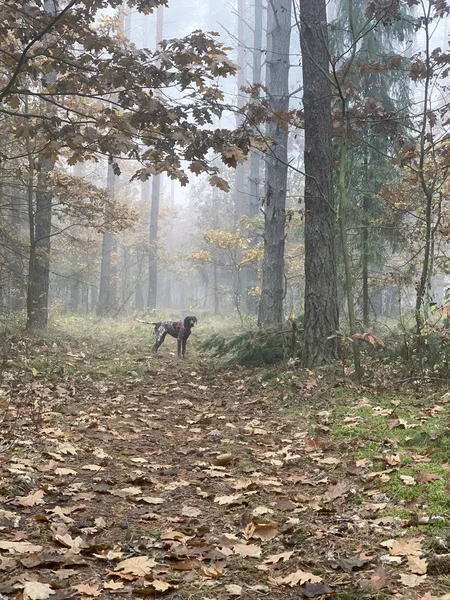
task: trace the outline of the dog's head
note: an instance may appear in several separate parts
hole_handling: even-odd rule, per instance
[[[189,316],[184,319],[184,327],[188,329],[190,329],[194,327],[195,323],[197,323],[197,318],[194,316]]]

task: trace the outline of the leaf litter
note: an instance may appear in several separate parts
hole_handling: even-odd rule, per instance
[[[364,599],[387,589],[399,599],[432,600],[450,598],[428,571],[427,551],[419,529],[409,534],[406,520],[381,513],[394,505],[381,491],[384,483],[397,473],[403,486],[430,485],[444,476],[430,472],[398,473],[406,459],[394,447],[383,455],[357,459],[346,455],[345,445],[338,446],[329,434],[330,411],[309,410],[308,422],[293,419],[278,410],[275,390],[258,384],[255,373],[234,373],[200,360],[193,375],[191,366],[167,358],[150,367],[146,376],[84,378],[78,387],[57,385],[18,382],[16,388],[46,402],[38,438],[26,427],[21,433],[20,449],[1,459],[6,482],[0,491],[8,510],[0,509],[0,551],[1,593],[12,598],[21,589],[23,600],[111,597],[121,593],[158,597],[174,591],[192,599],[232,597],[311,598],[338,598],[343,591],[354,588]],[[393,410],[375,406],[365,397],[355,404],[386,420],[386,428],[415,429],[405,419],[395,416]],[[343,428],[359,427],[363,419],[350,414],[343,420]],[[426,463],[429,457],[416,454],[413,460]],[[369,471],[376,460],[386,468]]]

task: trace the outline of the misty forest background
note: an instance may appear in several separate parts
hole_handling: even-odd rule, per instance
[[[393,335],[393,354],[418,358],[422,368],[446,365],[450,216],[449,64],[449,4],[444,0],[269,0],[179,0],[39,1],[3,0],[0,4],[1,33],[0,228],[0,318],[40,329],[55,315],[76,313],[100,318],[201,315],[233,315],[242,329],[256,331],[256,324],[286,329],[290,351],[302,354],[307,365],[323,364],[337,358],[347,343],[358,373],[361,348],[385,352],[386,338]],[[210,347],[228,350],[216,337]]]

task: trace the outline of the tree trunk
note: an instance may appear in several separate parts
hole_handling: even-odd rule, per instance
[[[108,231],[103,234],[102,247],[102,255],[100,281],[99,295],[97,307],[97,314],[100,316],[112,316],[112,311],[116,308],[117,298],[117,282],[116,278],[117,272],[117,239],[114,233]],[[108,164],[107,181],[107,190],[109,198],[113,201],[115,196],[115,176],[111,157]]]
[[[262,45],[263,23],[263,4],[262,0],[255,0],[254,9],[254,26],[253,49],[252,76],[252,85],[260,84],[262,81]],[[260,151],[252,150],[250,156],[249,196],[248,211],[249,218],[254,218],[259,215],[260,207],[260,199],[261,157]],[[256,300],[256,296],[250,291],[257,286],[258,280],[257,266],[250,265],[247,270],[246,291],[246,298],[247,314],[256,315],[258,311],[258,306]],[[255,239],[251,241],[251,245],[257,244]]]
[[[301,28],[301,45],[303,69],[303,96],[305,127],[305,144],[304,159],[306,176],[305,183],[305,331],[304,335],[305,351],[305,365],[310,367],[329,363],[338,357],[338,341],[336,335],[339,325],[335,253],[334,224],[335,216],[332,183],[332,135],[331,112],[331,87],[328,75],[329,65],[328,60],[327,41],[326,0],[300,0]]]
[[[48,321],[49,277],[51,241],[52,208],[52,193],[48,191],[48,175],[54,170],[54,162],[46,158],[41,158],[38,168],[39,172],[37,184],[35,212],[33,208],[33,193],[32,189],[33,177],[33,162],[30,158],[30,168],[31,172],[28,205],[28,211],[30,219],[30,248],[27,299],[27,328],[46,328]],[[44,0],[44,11],[50,14],[56,14],[57,4],[52,0]],[[45,85],[53,85],[56,81],[56,74],[52,72],[44,77]],[[32,157],[28,143],[28,157]],[[46,38],[44,44],[49,43]],[[48,110],[47,106],[43,109]]]
[[[36,205],[34,223],[34,234],[30,251],[28,296],[27,309],[27,328],[46,328],[48,321],[49,268],[50,264],[50,249],[52,209],[52,193],[47,191],[48,182],[47,177],[54,167],[54,162],[43,158],[40,162],[40,169],[36,194]]]
[[[157,301],[158,273],[158,260],[157,245],[158,227],[161,177],[157,175],[152,180],[152,200],[150,216],[149,249],[149,261],[148,265],[149,269],[148,291],[147,302],[147,307],[155,310]]]
[[[289,82],[291,18],[291,0],[271,0],[268,6],[267,47],[267,100],[275,116],[267,123],[266,135],[275,142],[266,153],[266,193],[264,203],[264,256],[262,270],[262,290],[258,318],[258,325],[280,325],[283,320],[284,274],[284,263],[287,179],[288,157],[287,153],[288,135],[287,129],[276,115],[289,109]]]
[[[157,302],[158,274],[158,261],[157,244],[159,213],[159,208],[161,189],[161,175],[155,175],[152,180],[152,201],[150,215],[149,244],[149,271],[147,305],[148,308],[155,309]],[[156,33],[156,47],[163,39],[164,9],[161,4],[157,10]]]
[[[237,0],[237,37],[238,51],[237,55],[238,59],[237,62],[239,69],[237,73],[237,107],[242,108],[245,103],[245,99],[244,94],[241,88],[245,86],[246,81],[245,74],[245,41],[244,37],[245,27],[245,0]],[[235,215],[234,213],[235,224],[237,224],[242,216],[246,214],[245,173],[245,168],[244,164],[238,164],[235,170]],[[238,127],[242,125],[244,118],[238,111],[236,114],[236,126]]]

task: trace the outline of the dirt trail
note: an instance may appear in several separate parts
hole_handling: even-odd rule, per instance
[[[219,369],[210,361],[182,362],[167,357],[151,360],[142,378],[132,374],[115,383],[84,381],[71,397],[52,401],[37,438],[30,429],[10,456],[3,456],[3,510],[1,514],[0,570],[4,583],[0,593],[9,594],[25,586],[25,598],[62,598],[131,595],[183,599],[327,597],[332,598],[374,598],[374,591],[364,592],[365,582],[377,577],[370,536],[392,536],[392,522],[386,528],[361,517],[353,502],[358,488],[367,487],[360,478],[363,468],[336,458],[340,451],[327,437],[326,426],[312,436],[308,425],[284,415],[263,388],[244,372]],[[378,572],[378,577],[387,579],[387,571]],[[377,503],[376,490],[368,498]]]

